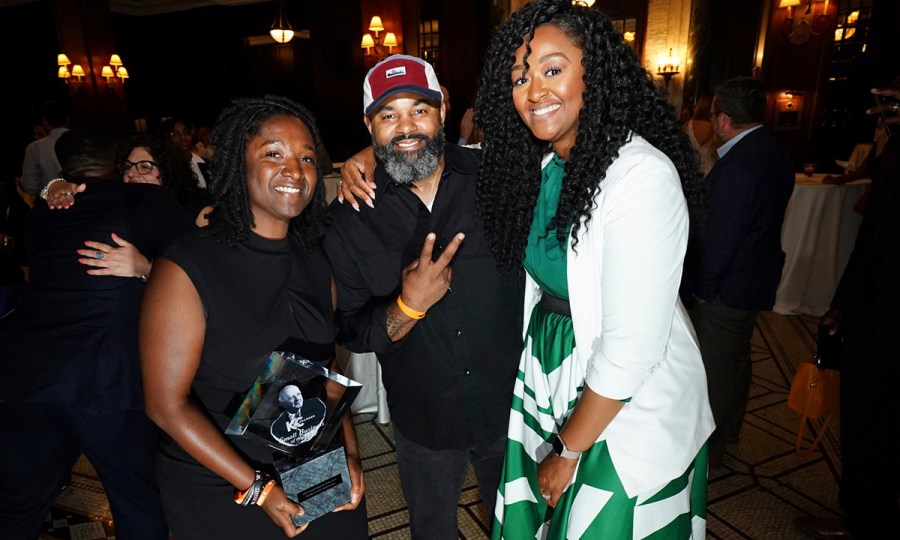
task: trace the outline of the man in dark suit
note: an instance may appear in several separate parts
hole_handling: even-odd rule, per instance
[[[762,82],[749,78],[734,78],[717,87],[712,106],[713,129],[724,143],[718,150],[719,159],[707,177],[710,200],[705,242],[701,252],[698,275],[692,292],[697,301],[691,313],[707,372],[710,401],[717,427],[709,442],[710,464],[721,463],[727,442],[737,439],[746,407],[751,379],[750,342],[758,311],[771,309],[774,304],[776,289],[780,280],[785,257],[781,247],[781,231],[785,210],[795,184],[792,161],[786,149],[762,126],[765,112],[766,94]]]
[[[143,286],[142,279],[88,274],[76,251],[85,247],[84,241],[109,242],[112,232],[124,236],[151,259],[161,254],[173,238],[191,227],[191,218],[163,187],[146,184],[125,184],[116,170],[112,142],[98,131],[73,129],[60,137],[55,147],[66,180],[87,186],[75,205],[65,210],[52,210],[40,200],[31,214],[25,234],[31,264],[30,285],[19,298],[16,311],[0,333],[0,425],[4,426],[0,454],[0,538],[37,538],[51,506],[79,456],[85,454],[99,474],[108,495],[118,538],[168,539],[154,471],[155,446],[158,430],[144,414],[137,340],[138,315]],[[101,260],[105,252],[98,250],[90,255]]]

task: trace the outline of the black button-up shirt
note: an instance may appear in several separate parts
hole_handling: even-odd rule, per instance
[[[352,352],[375,352],[380,362],[392,418],[405,437],[432,449],[450,449],[490,443],[505,434],[518,360],[522,350],[522,281],[503,278],[496,269],[481,221],[475,214],[479,159],[475,151],[450,144],[446,146],[442,177],[431,212],[409,188],[390,181],[381,165],[375,171],[377,190],[373,209],[361,204],[359,213],[348,205],[332,204],[333,225],[327,231],[324,244],[337,282],[340,332],[339,341]],[[401,271],[419,256],[426,234],[436,233],[435,258],[454,235],[463,231],[466,236],[452,263],[452,288],[403,339],[394,344],[386,332],[386,309],[401,294]]]

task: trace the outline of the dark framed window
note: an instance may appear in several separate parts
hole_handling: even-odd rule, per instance
[[[421,20],[419,23],[419,41],[418,45],[420,57],[432,64],[437,72],[440,59],[439,19],[433,19]]]
[[[646,36],[646,25],[648,0],[597,0],[591,8],[601,11],[611,22],[616,29],[622,34],[625,41],[634,51],[639,58],[642,56],[644,43]]]

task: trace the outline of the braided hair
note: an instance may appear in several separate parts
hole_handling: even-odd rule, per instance
[[[221,113],[211,133],[211,143],[217,148],[209,166],[210,178],[207,186],[215,200],[215,209],[210,216],[208,232],[233,245],[247,239],[254,224],[247,184],[246,145],[250,138],[259,134],[261,125],[274,116],[283,115],[296,117],[304,123],[312,135],[316,148],[320,143],[320,136],[313,116],[306,108],[285,97],[268,95],[261,98],[248,98],[235,100]],[[312,200],[300,215],[290,220],[290,233],[306,248],[315,245],[323,235],[327,221],[327,209],[323,182],[317,170],[317,180]]]
[[[520,118],[513,104],[510,68],[515,62],[515,52],[525,41],[525,69],[535,29],[544,24],[555,25],[582,51],[585,87],[575,143],[565,166],[566,176],[555,215],[548,226],[546,234],[554,233],[561,243],[565,242],[568,224],[572,223],[571,235],[573,248],[578,245],[577,232],[589,220],[595,195],[610,165],[633,134],[640,135],[670,158],[679,173],[689,209],[692,234],[698,234],[703,221],[705,194],[695,153],[676,119],[675,112],[619,33],[599,11],[573,5],[570,0],[538,0],[513,13],[494,36],[485,60],[476,101],[476,124],[485,129],[479,189],[479,209],[485,221],[491,248],[501,270],[507,272],[521,266],[540,186],[541,159],[550,149],[548,143],[537,139]]]

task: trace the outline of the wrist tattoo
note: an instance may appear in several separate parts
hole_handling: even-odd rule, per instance
[[[393,339],[398,332],[404,325],[397,315],[395,311],[397,311],[392,307],[388,308],[386,318],[386,327],[388,336]]]

